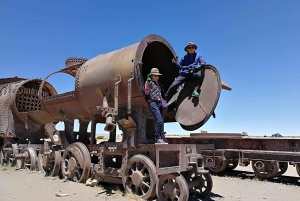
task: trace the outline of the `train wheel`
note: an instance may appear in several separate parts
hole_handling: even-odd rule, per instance
[[[45,148],[43,145],[38,155],[38,165],[39,171],[45,172],[44,173],[44,175],[47,176],[57,176],[59,172],[60,168],[61,158],[61,153],[58,151],[56,151],[51,148],[49,150],[45,150]]]
[[[209,167],[209,170],[212,172],[216,173],[223,172],[227,167],[228,162],[222,158],[216,158],[215,165],[214,167]]]
[[[65,150],[62,158],[61,167],[62,175],[64,178],[72,180],[79,183],[84,182],[88,179],[90,172],[91,160],[89,152],[87,148],[83,143],[77,142],[76,143],[70,144]]]
[[[13,166],[15,165],[15,161],[14,156],[19,153],[18,149],[18,145],[16,143],[12,143],[11,142],[7,143],[5,146],[4,145],[2,149],[3,157],[2,161],[3,165],[8,165]]]
[[[211,175],[209,173],[198,175],[193,171],[189,171],[191,172],[188,172],[186,177],[188,183],[197,183],[199,184],[194,187],[190,188],[191,194],[194,194],[198,197],[202,199],[203,199],[209,196],[213,186],[213,183]]]
[[[20,152],[20,154],[24,154],[26,155],[25,159],[17,159],[16,164],[17,164],[17,168],[26,168],[32,171],[35,170],[36,166],[37,158],[35,150],[31,147],[28,147],[24,149]]]
[[[275,177],[279,170],[279,163],[276,161],[262,161],[252,160],[252,168],[254,172],[258,177],[265,178],[270,178]]]
[[[226,170],[231,170],[235,169],[238,165],[239,161],[237,160],[229,160],[227,164]]]
[[[155,196],[155,188],[157,180],[156,171],[156,169],[154,164],[148,157],[139,154],[134,156],[130,158],[126,166],[123,171],[122,181],[124,188],[127,193],[131,193],[131,192],[141,196],[141,198],[146,199],[144,200],[149,199]]]
[[[159,201],[168,201],[170,200],[173,201],[187,201],[189,198],[189,190],[187,182],[183,176],[181,174],[177,173],[173,173],[171,174],[161,175],[159,178],[158,183],[156,187],[156,193]]]
[[[300,176],[300,164],[296,164],[296,170],[299,176]]]
[[[281,176],[282,175],[287,171],[288,167],[288,162],[279,162],[279,170],[277,174],[275,175],[277,176]]]

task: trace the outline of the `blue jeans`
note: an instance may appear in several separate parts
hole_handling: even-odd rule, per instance
[[[149,102],[149,107],[152,114],[156,121],[155,126],[155,140],[159,139],[163,139],[164,133],[164,124],[163,113],[163,109],[159,106],[161,105],[160,101],[153,101]]]
[[[199,84],[201,81],[201,74],[199,73],[194,73],[192,74],[188,74],[190,75],[186,76],[187,77],[179,75],[169,88],[166,94],[166,101],[169,102],[171,98],[172,98],[179,86],[188,81],[191,81],[195,83],[195,86],[199,85]]]

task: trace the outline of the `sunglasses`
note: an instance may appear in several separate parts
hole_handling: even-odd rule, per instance
[[[195,49],[195,47],[187,47],[187,49]]]
[[[159,75],[151,75],[154,77],[159,77]]]

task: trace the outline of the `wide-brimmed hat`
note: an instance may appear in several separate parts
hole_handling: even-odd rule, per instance
[[[197,49],[197,45],[191,42],[190,42],[185,46],[184,50],[187,51],[187,48],[191,46],[195,47],[195,51]]]
[[[152,68],[150,72],[150,75],[163,75],[161,74],[160,74],[158,69],[156,68]]]

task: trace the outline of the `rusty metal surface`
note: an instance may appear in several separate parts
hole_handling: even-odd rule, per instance
[[[225,81],[221,80],[222,88],[223,89],[231,91],[232,89]]]
[[[190,191],[199,198],[203,199],[209,196],[213,187],[213,182],[212,178],[210,174],[204,174],[198,175],[193,171],[189,171],[185,177],[188,183]]]
[[[162,175],[158,180],[158,183],[156,187],[156,192],[158,199],[158,200],[163,201],[173,200],[182,201],[187,201],[189,198],[189,191],[188,184],[184,177],[180,174],[176,172],[176,173]]]
[[[242,138],[242,135],[239,133],[191,133],[190,136],[190,138],[197,138],[195,139],[200,138],[206,139],[217,138]]]
[[[166,91],[178,73],[173,67],[171,60],[176,56],[172,48],[166,40],[159,36],[155,35],[149,35],[140,42],[123,48],[109,53],[100,55],[87,61],[79,70],[76,77],[76,94],[84,106],[92,108],[98,106],[102,101],[105,90],[109,97],[108,102],[114,98],[114,83],[118,81],[118,74],[123,78],[119,86],[119,107],[127,107],[127,91],[128,87],[127,82],[131,77],[131,72],[134,72],[134,79],[131,85],[132,89],[132,97],[143,97],[144,86],[144,82],[148,73],[153,66],[157,67],[162,73],[161,81]]]
[[[176,196],[171,189],[178,184],[182,194],[178,195],[180,200],[186,201],[189,193],[189,188],[202,188],[202,183],[203,178],[190,176],[187,183],[182,174],[193,170],[198,174],[209,174],[204,168],[213,165],[214,161],[203,157],[202,150],[209,150],[213,152],[214,147],[211,143],[198,144],[180,143],[161,146],[154,144],[154,119],[149,110],[148,104],[145,100],[144,85],[147,76],[151,68],[156,67],[163,74],[160,80],[165,92],[178,75],[178,70],[174,66],[171,59],[177,57],[170,44],[163,38],[157,35],[149,35],[140,42],[106,54],[99,55],[89,60],[82,58],[68,58],[65,63],[65,68],[48,74],[44,79],[20,80],[15,83],[10,83],[1,88],[0,107],[7,107],[5,115],[0,116],[3,120],[1,126],[1,135],[8,135],[18,138],[20,142],[29,144],[40,143],[37,139],[41,137],[48,137],[49,144],[45,142],[43,147],[22,147],[23,151],[19,154],[13,154],[14,159],[21,161],[21,166],[27,166],[31,169],[34,162],[30,160],[37,157],[30,157],[32,150],[39,152],[38,163],[39,169],[48,175],[56,175],[61,168],[63,177],[79,182],[85,182],[90,175],[100,181],[120,183],[122,177],[124,187],[133,191],[146,199],[152,198],[155,194],[155,187],[158,176],[169,179],[170,174],[174,176],[175,184],[167,186],[165,199]],[[207,65],[199,99],[201,103],[199,107],[206,113],[204,117],[197,119],[200,115],[186,115],[187,122],[180,122],[182,126],[192,130],[201,126],[208,120],[218,101],[219,93],[221,88],[219,75],[215,67]],[[74,77],[75,86],[74,90],[58,95],[56,91],[46,80],[55,73],[65,73]],[[112,133],[109,140],[100,144],[95,145],[96,123],[107,123],[106,128]],[[115,142],[113,135],[115,126],[117,122],[124,135],[121,142]],[[65,131],[59,132],[55,129],[55,125],[50,122],[64,121]],[[175,111],[165,115],[165,122],[175,122]],[[79,119],[80,125],[79,132],[74,132],[74,119]],[[89,122],[91,122],[91,133],[86,132]],[[191,111],[195,108],[187,106],[187,110]],[[4,156],[3,149],[1,156],[3,161]],[[178,103],[182,102],[180,95]],[[63,151],[63,158],[59,157]],[[29,140],[24,139],[29,135]],[[6,153],[11,153],[13,148]],[[181,109],[177,111],[179,115]],[[195,124],[190,122],[195,120]],[[193,139],[195,143],[198,139]],[[85,144],[89,144],[88,149]]]
[[[38,141],[38,139],[45,136],[42,125],[43,122],[52,120],[48,114],[42,109],[39,101],[37,96],[37,92],[41,79],[33,79],[25,80],[23,79],[17,82],[11,83],[4,86],[0,91],[0,107],[4,112],[0,114],[0,135],[2,136],[11,137],[30,138],[31,142]],[[56,92],[54,88],[48,82],[43,89],[44,95],[50,93],[55,94]]]
[[[61,167],[62,171],[62,175],[66,178],[81,183],[79,182],[84,182],[89,178],[91,161],[90,155],[88,150],[86,146],[80,142],[76,142],[68,146],[64,152],[62,159]]]
[[[15,77],[9,78],[0,78],[0,91],[2,87],[10,83],[17,82],[24,80],[26,79],[24,78],[20,78],[16,76]]]
[[[220,96],[221,88],[221,81],[219,73],[216,67],[209,65],[204,66],[206,67],[201,67],[201,70],[200,70],[202,78],[199,89],[199,94],[200,94],[198,98],[190,97],[194,89],[194,84],[190,85],[186,83],[180,93],[176,103],[177,110],[175,118],[178,123],[180,123],[181,127],[186,130],[194,130],[199,128],[206,123],[214,111],[217,105]]]
[[[133,193],[141,196],[141,198],[146,199],[146,200],[154,197],[155,195],[155,187],[157,182],[156,169],[154,163],[147,157],[143,155],[139,154],[138,154],[129,159],[128,163],[124,165],[126,165],[126,166],[123,170],[122,176],[123,186],[124,186],[127,193]]]
[[[156,145],[156,163],[155,161],[156,167],[156,171],[158,175],[168,174],[175,172],[182,172],[190,170],[195,164],[196,170],[200,175],[201,174],[208,172],[204,170],[205,165],[203,156],[201,155],[202,150],[213,150],[214,148],[213,144],[168,144],[166,145]]]

